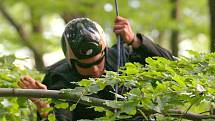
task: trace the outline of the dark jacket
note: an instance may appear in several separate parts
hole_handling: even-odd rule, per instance
[[[71,89],[75,88],[77,85],[74,84],[69,82],[76,82],[81,80],[86,77],[83,76],[78,73],[74,67],[74,66],[70,67],[66,60],[64,59],[51,66],[47,68],[47,72],[43,82],[50,90],[57,90],[70,88]],[[121,51],[125,54],[121,55],[122,59],[121,61],[124,63],[129,62],[138,62],[142,64],[145,64],[145,58],[149,57],[158,56],[164,57],[171,60],[175,60],[174,59],[170,52],[159,46],[159,45],[155,44],[146,37],[140,34],[137,34],[138,39],[142,41],[142,45],[138,48],[137,49],[133,49],[132,47],[125,44],[122,46],[124,46],[122,50]],[[56,110],[55,109],[56,117],[59,121],[75,121],[79,119],[93,119],[97,117],[99,117],[103,115],[103,113],[96,112],[92,109],[87,108],[83,105],[79,104],[76,109],[72,112],[70,112],[64,109],[60,109]],[[106,59],[105,66],[106,70],[112,71],[116,71],[117,67],[116,63],[117,61],[117,48],[115,44],[113,47],[106,50]],[[106,99],[114,100],[114,95],[108,92],[113,89],[112,88],[107,86],[104,90],[100,91],[96,96],[99,98]]]

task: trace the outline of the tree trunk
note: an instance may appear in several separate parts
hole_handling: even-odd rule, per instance
[[[37,35],[42,37],[42,28],[40,18],[41,20],[41,16],[38,16],[38,15],[34,13],[34,9],[32,7],[30,10],[31,16],[32,32],[34,35]],[[42,52],[37,49],[37,51],[33,51],[34,55],[35,65],[36,69],[42,72],[46,71],[45,70],[45,67],[44,62],[42,56],[43,58],[43,52]],[[39,48],[39,46],[35,46],[33,47]],[[42,46],[41,44],[40,46]]]
[[[170,39],[171,44],[169,45],[171,45],[171,49],[172,53],[174,56],[178,56],[178,52],[179,50],[178,46],[179,40],[179,32],[177,28],[175,28],[172,30],[171,37],[171,41]],[[173,5],[171,13],[171,17],[173,20],[173,21],[177,22],[179,19],[179,0],[171,0],[172,5]]]
[[[38,53],[37,51],[33,51],[35,63],[35,67],[38,71],[43,72],[45,72],[45,66],[43,60],[42,56],[43,58],[43,54]]]
[[[43,54],[39,51],[39,48],[36,48],[30,41],[30,40],[27,35],[26,30],[25,32],[22,26],[23,25],[18,24],[10,15],[4,7],[3,4],[2,0],[0,3],[0,10],[2,14],[5,18],[16,30],[22,41],[21,42],[21,43],[29,48],[33,53],[34,58],[35,62],[36,69],[40,71],[44,71],[45,68],[44,63],[42,57]]]
[[[209,9],[210,13],[210,31],[211,45],[211,52],[215,52],[215,0],[209,0],[209,7],[210,11]]]

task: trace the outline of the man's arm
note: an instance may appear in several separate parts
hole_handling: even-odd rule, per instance
[[[134,41],[132,45],[134,52],[135,52],[140,55],[144,57],[148,56],[149,57],[159,56],[162,57],[166,58],[170,60],[175,60],[175,59],[171,53],[167,50],[161,47],[157,44],[153,43],[153,41],[144,35],[139,33],[137,33]]]
[[[140,55],[142,59],[149,57],[158,56],[164,57],[171,60],[175,60],[174,59],[171,53],[165,49],[156,44],[155,44],[147,37],[143,35],[139,34],[137,34],[135,35],[132,30],[129,21],[127,19],[119,16],[117,16],[115,20],[115,23],[113,31],[117,34],[121,36],[123,39],[125,43],[132,46],[133,50],[136,54]]]
[[[35,80],[29,76],[23,76],[18,83],[18,86],[24,89],[42,89],[47,90],[47,89],[46,85],[43,84],[38,81]],[[49,104],[43,101],[39,98],[30,98],[31,101],[36,105],[37,109],[37,110],[40,114],[43,118],[47,118],[48,114],[49,113],[40,113],[42,110],[42,109],[50,107]]]

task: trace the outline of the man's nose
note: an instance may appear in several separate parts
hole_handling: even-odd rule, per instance
[[[94,73],[98,72],[99,68],[97,65],[93,65],[91,68],[93,73]]]

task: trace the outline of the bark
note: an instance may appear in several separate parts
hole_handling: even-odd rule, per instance
[[[171,45],[170,43],[171,47],[172,53],[174,56],[178,56],[178,52],[179,50],[178,46],[179,40],[179,32],[177,28],[175,28],[172,30],[171,37]],[[177,22],[179,19],[179,0],[171,0],[171,2],[173,5],[172,11],[171,12],[171,16],[173,20],[173,21]]]
[[[42,30],[41,21],[40,23],[41,16],[39,16],[35,15],[33,8],[30,9],[31,16],[32,28],[33,34],[40,36],[42,36]],[[34,54],[35,61],[35,65],[37,69],[38,70],[44,72],[45,70],[45,66],[43,60],[43,54],[41,51],[40,54]],[[40,46],[36,46],[34,47],[38,48],[42,47],[41,42]]]
[[[61,91],[57,90],[53,90],[35,89],[23,89],[5,88],[0,88],[0,97],[26,97],[31,98],[29,97],[40,98],[48,98],[63,99],[67,99],[75,102],[79,101],[79,103],[87,105],[101,106],[105,108],[112,108],[105,105],[105,104],[110,101],[106,100],[100,99],[87,96],[80,96],[83,94],[78,93],[74,91],[75,92],[70,91],[69,93],[64,93]],[[79,100],[80,98],[80,102]]]
[[[87,96],[80,96],[83,94],[78,93],[74,90],[73,92],[72,89],[69,93],[65,93],[65,91],[53,90],[32,89],[23,89],[5,88],[0,88],[0,97],[23,97],[46,98],[50,98],[67,99],[75,102],[79,101],[79,103],[84,104],[90,106],[99,106],[113,110],[113,108],[105,104],[109,103],[113,101],[101,99]],[[181,118],[198,121],[204,119],[215,119],[215,115],[205,115],[188,112],[189,113],[185,113],[185,111],[179,110],[171,109],[165,112],[162,112],[163,115],[168,116]],[[146,114],[148,114],[148,115],[157,113],[159,113],[154,110],[143,109],[142,107],[137,107]]]
[[[215,52],[215,0],[209,0],[209,4],[210,18],[210,28],[211,34],[210,32],[211,44],[211,52]]]

